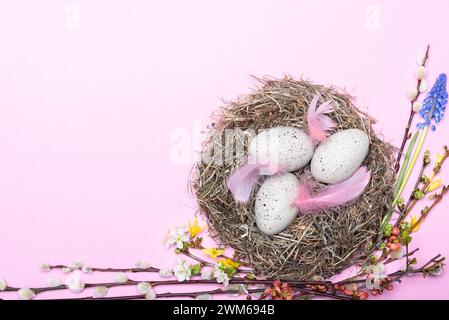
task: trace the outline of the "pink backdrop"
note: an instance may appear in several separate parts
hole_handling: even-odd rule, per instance
[[[387,141],[399,144],[409,110],[404,91],[414,82],[415,57],[429,42],[432,46],[429,80],[433,81],[439,72],[449,72],[449,47],[447,37],[449,26],[449,2],[445,1],[204,1],[167,1],[15,0],[0,4],[0,198],[0,275],[15,285],[44,285],[46,276],[37,271],[41,262],[69,263],[76,258],[98,266],[128,266],[140,259],[146,259],[158,266],[170,266],[175,256],[161,245],[167,229],[193,218],[196,203],[187,190],[187,179],[193,159],[184,164],[174,163],[171,155],[177,134],[184,132],[194,136],[198,125],[206,126],[210,115],[221,103],[221,98],[230,99],[248,91],[255,84],[249,75],[302,75],[316,82],[343,87],[358,97],[359,104],[379,120],[377,128]],[[448,205],[447,200],[430,217],[414,240],[422,260],[439,253],[449,256]],[[440,279],[405,279],[406,284],[383,297],[394,298],[449,298],[449,276],[446,272]],[[445,122],[428,139],[432,150],[437,151],[449,133],[449,123]],[[41,297],[61,296],[47,293]],[[111,279],[105,275],[94,279]]]

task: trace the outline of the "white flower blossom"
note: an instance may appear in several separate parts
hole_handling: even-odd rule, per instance
[[[4,278],[0,278],[0,291],[4,291],[6,289],[7,285],[7,283],[5,279]]]
[[[163,278],[168,278],[172,276],[173,276],[173,270],[171,269],[161,269],[159,272],[159,276]]]
[[[71,273],[73,270],[72,269],[68,267],[64,267],[63,269],[62,267],[62,272],[65,274]]]
[[[82,260],[77,260],[73,261],[71,265],[72,269],[81,269],[83,267],[84,263]]]
[[[17,291],[18,295],[21,300],[29,300],[33,299],[36,295],[35,292],[28,288],[21,288],[18,292]]]
[[[191,275],[191,270],[185,259],[179,258],[178,258],[175,265],[173,269],[174,274],[179,282],[187,281],[190,279]]]
[[[228,274],[222,270],[217,266],[216,267],[214,273],[214,277],[216,278],[217,282],[217,283],[221,283],[225,286],[228,286],[229,284],[229,279],[230,281]]]
[[[40,270],[43,272],[47,272],[51,271],[50,265],[45,263],[44,263],[40,265]]]
[[[115,282],[120,283],[125,283],[129,280],[128,279],[127,275],[123,272],[120,272],[116,273],[114,278]]]
[[[173,230],[169,231],[169,232],[165,241],[165,246],[168,248],[175,246],[179,249],[182,249],[185,242],[189,241],[190,236],[189,235],[189,230],[184,226],[182,227],[178,227]]]
[[[376,263],[378,264],[368,266],[366,270],[369,274],[370,273],[366,280],[366,287],[369,289],[379,289],[381,285],[382,280],[386,278],[387,276],[385,273],[385,265],[382,263]]]
[[[195,300],[212,300],[213,298],[211,294],[201,294],[197,296],[196,295]]]
[[[106,296],[108,291],[108,287],[104,286],[98,286],[94,288],[94,292],[93,293],[94,297],[99,298],[105,297]]]
[[[62,285],[62,282],[59,278],[55,277],[51,277],[47,279],[47,285],[50,287],[57,287],[61,285]]]
[[[83,265],[81,269],[82,271],[83,272],[89,274],[93,272],[93,271],[92,267],[91,267],[87,265]]]
[[[419,87],[419,92],[422,93],[427,91],[428,87],[427,81],[423,79],[423,81],[422,79]]]
[[[425,61],[425,56],[427,55],[423,52],[419,53],[417,57],[416,62],[418,66],[423,66]]]
[[[429,275],[434,276],[439,276],[444,272],[443,268],[444,267],[438,266],[433,269],[429,271]]]
[[[151,283],[145,282],[139,282],[137,285],[137,292],[141,294],[145,294],[152,288],[150,284]]]
[[[142,269],[146,269],[150,267],[150,263],[148,261],[144,260],[139,260],[135,265],[137,268]]]
[[[371,267],[370,270],[372,273],[380,275],[385,273],[385,265],[382,263],[378,263],[376,264],[369,267]]]
[[[153,289],[149,289],[146,293],[145,295],[145,299],[148,300],[155,300],[157,298],[157,294],[156,293]]]
[[[382,280],[386,278],[388,276],[384,275],[372,274],[368,276],[366,280],[366,288],[370,290],[373,289],[380,289],[381,287]]]
[[[391,258],[395,259],[399,259],[403,258],[406,252],[405,253],[405,249],[402,245],[401,248],[397,250],[391,251],[390,256]]]
[[[210,270],[205,270],[201,272],[201,279],[204,280],[212,280],[214,277],[214,271]]]
[[[69,290],[75,293],[79,293],[83,291],[85,286],[85,285],[81,280],[79,271],[78,271],[74,273],[69,277],[68,277],[65,284]]]
[[[407,97],[410,101],[414,101],[417,97],[418,95],[418,91],[416,87],[417,86],[412,86],[408,88],[406,93]]]
[[[421,80],[425,78],[427,74],[426,68],[423,66],[418,66],[417,70],[416,71],[416,78],[419,80]]]
[[[420,112],[422,108],[422,103],[418,101],[415,101],[413,104],[413,111],[416,113]]]

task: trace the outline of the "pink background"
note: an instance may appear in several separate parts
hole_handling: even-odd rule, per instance
[[[171,266],[175,256],[161,244],[167,229],[193,218],[196,203],[187,190],[187,179],[192,163],[176,164],[171,161],[172,135],[182,129],[192,135],[196,122],[207,125],[210,115],[221,103],[221,98],[231,99],[255,86],[249,74],[281,76],[286,73],[345,88],[358,97],[358,103],[380,121],[376,127],[386,140],[399,145],[409,108],[404,93],[406,88],[414,83],[415,57],[429,42],[432,46],[429,81],[433,81],[439,72],[449,72],[447,33],[449,29],[449,2],[445,1],[193,1],[114,1],[18,0],[1,2],[0,9],[0,202],[0,277],[4,276],[12,286],[43,285],[47,276],[37,270],[41,262],[68,263],[78,258],[97,266],[130,266],[140,259],[148,259],[157,266]],[[422,261],[439,252],[449,257],[448,206],[447,200],[430,217],[414,240]],[[449,298],[449,276],[448,272],[438,279],[407,279],[385,298]],[[429,146],[435,153],[449,134],[449,123],[445,122],[428,138]],[[79,25],[70,22],[77,8],[80,13]],[[111,275],[103,275],[94,279],[111,279]],[[41,297],[62,296],[47,293]]]

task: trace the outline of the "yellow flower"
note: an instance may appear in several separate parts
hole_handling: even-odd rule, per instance
[[[234,269],[238,268],[240,265],[240,263],[236,262],[231,259],[227,258],[228,259],[221,259],[217,260],[217,262],[222,264],[223,266]]]
[[[436,179],[431,182],[430,183],[427,189],[427,192],[431,192],[441,187],[443,184],[441,179]]]
[[[211,248],[204,248],[206,249],[202,249],[201,251],[212,258],[212,259],[216,259],[217,257],[222,255],[224,254],[224,250],[223,249]]]
[[[410,221],[410,226],[416,225],[414,224],[418,221],[418,217],[415,215],[413,215]],[[418,231],[421,225],[422,221],[414,227],[412,231],[413,232],[414,232]]]
[[[443,155],[442,155],[438,153],[437,153],[435,161],[435,165],[439,165],[441,162],[443,158]]]
[[[189,221],[189,227],[190,237],[193,238],[201,232],[204,228],[205,227],[201,228],[198,223],[198,219],[196,217],[192,225]]]

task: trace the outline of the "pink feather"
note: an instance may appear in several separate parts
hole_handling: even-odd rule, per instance
[[[335,122],[330,118],[326,115],[334,110],[333,102],[327,101],[323,103],[317,108],[317,104],[319,99],[319,95],[315,95],[310,104],[308,109],[307,116],[307,121],[309,134],[314,141],[321,142],[327,137],[328,131],[335,127]]]
[[[315,195],[311,195],[310,188],[307,183],[301,182],[298,193],[298,196],[294,202],[293,205],[299,208],[300,213],[305,213],[316,210],[321,209],[329,208],[345,204],[358,198],[362,194],[369,182],[371,175],[367,168],[364,166],[358,169],[351,177],[344,181],[327,187],[327,188]]]
[[[269,169],[271,174],[274,174],[283,170],[279,166],[268,163],[246,163],[237,169],[229,178],[227,182],[227,186],[236,202],[245,203],[249,201],[252,191],[254,187],[257,183],[260,177],[260,169],[265,168]]]

